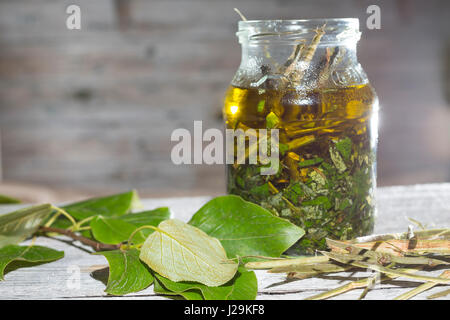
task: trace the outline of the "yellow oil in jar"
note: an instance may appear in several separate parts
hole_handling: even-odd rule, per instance
[[[242,128],[262,129],[268,127],[268,117],[276,118],[276,127],[279,131],[280,147],[280,168],[277,174],[266,176],[260,175],[260,164],[236,164],[227,166],[228,186],[229,193],[238,195],[269,210],[274,214],[287,219],[305,229],[306,234],[294,248],[300,253],[312,253],[317,249],[325,249],[325,237],[344,240],[371,233],[373,229],[374,219],[374,203],[372,195],[375,182],[375,161],[374,138],[371,134],[372,114],[376,109],[377,103],[374,91],[369,84],[355,86],[315,90],[309,92],[287,89],[279,90],[271,89],[230,87],[227,92],[223,112],[227,128],[233,129]]]

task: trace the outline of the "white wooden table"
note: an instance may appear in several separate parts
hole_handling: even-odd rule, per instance
[[[41,237],[37,239],[36,244],[42,245],[65,251],[65,257],[58,261],[29,268],[17,269],[6,274],[5,281],[0,282],[0,299],[147,299],[167,299],[167,297],[154,294],[152,286],[140,292],[122,297],[109,297],[103,291],[105,287],[103,283],[92,277],[92,272],[106,267],[107,263],[105,257],[89,254],[89,249],[75,242],[76,247],[63,241]],[[430,227],[450,227],[450,183],[436,184],[379,188],[377,192],[378,213],[375,233],[405,232],[410,223],[406,217],[410,217],[420,221]],[[257,299],[302,299],[339,286],[347,282],[342,273],[319,278],[291,281],[287,281],[283,275],[269,274],[264,271],[256,271],[259,287]],[[169,206],[173,217],[186,221],[211,197],[144,199],[143,203],[146,209],[162,206]],[[385,284],[378,284],[367,294],[366,299],[392,299],[408,289],[417,286],[418,282],[400,278]],[[362,290],[354,290],[336,298],[340,299],[356,299],[361,294]],[[436,287],[414,298],[424,299],[433,293],[441,291],[443,287]],[[354,279],[368,276],[369,272],[359,272],[355,274],[348,274]],[[11,211],[11,205],[7,209],[4,205],[0,210],[0,214]],[[448,295],[442,299],[449,299]]]

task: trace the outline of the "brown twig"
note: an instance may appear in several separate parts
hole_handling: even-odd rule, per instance
[[[95,251],[114,250],[120,249],[121,245],[121,244],[112,245],[103,243],[78,235],[70,230],[58,228],[40,226],[39,231],[47,233],[56,233],[68,236],[69,237],[93,248]]]

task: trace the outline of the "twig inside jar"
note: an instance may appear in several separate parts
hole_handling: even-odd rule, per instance
[[[293,72],[291,79],[293,86],[299,86],[304,76],[305,72],[308,68],[316,51],[318,45],[325,32],[326,23],[323,26],[315,30],[316,34],[311,41],[311,42],[304,52],[302,52],[300,59],[302,66],[301,70],[297,70],[296,72]]]
[[[240,16],[243,21],[247,21],[247,18],[243,15],[239,9],[235,8],[234,7],[234,11]]]
[[[289,79],[291,75],[297,67],[298,61],[299,61],[305,47],[305,43],[301,43],[303,44],[296,45],[294,50],[292,54],[288,59],[289,60],[285,63],[288,64],[288,65],[284,71],[284,75],[286,79]]]

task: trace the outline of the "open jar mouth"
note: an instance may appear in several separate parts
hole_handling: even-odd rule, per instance
[[[340,43],[349,41],[356,42],[360,39],[361,32],[359,30],[359,19],[355,18],[329,18],[325,19],[311,19],[289,20],[252,20],[240,21],[238,25],[239,29],[237,35],[240,43],[261,44],[277,43],[294,44],[304,40],[313,38],[317,30],[321,28],[325,31],[321,41],[321,45],[325,45]]]

